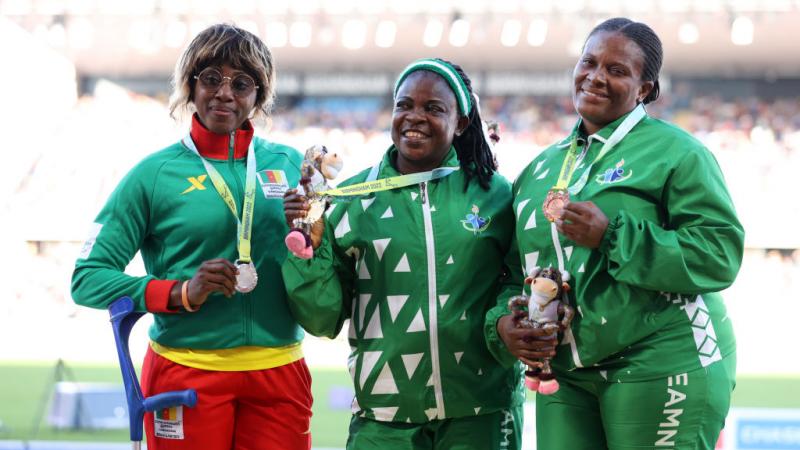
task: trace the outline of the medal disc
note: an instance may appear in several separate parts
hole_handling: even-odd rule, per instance
[[[241,263],[237,261],[236,265],[239,273],[236,277],[236,284],[235,288],[238,292],[245,293],[251,292],[256,286],[258,279],[256,269],[252,262],[245,263]]]
[[[547,195],[543,205],[543,211],[546,218],[551,222],[553,222],[560,217],[564,208],[569,202],[569,193],[565,190],[559,190],[551,189]]]

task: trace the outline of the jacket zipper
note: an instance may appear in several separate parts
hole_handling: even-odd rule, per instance
[[[584,368],[581,360],[574,335],[570,326],[564,332],[564,338],[560,345],[569,344],[573,360],[573,362],[577,368]],[[556,223],[550,223],[552,240],[556,254],[558,269],[563,273],[565,269],[564,251],[561,245],[557,228]]]
[[[421,182],[420,187],[420,194],[422,202],[422,208],[426,242],[428,289],[429,323],[429,337],[431,350],[432,370],[432,375],[436,406],[436,418],[445,419],[440,363],[438,333],[438,311],[436,273],[436,261],[434,239],[430,205],[428,201],[427,182]]]

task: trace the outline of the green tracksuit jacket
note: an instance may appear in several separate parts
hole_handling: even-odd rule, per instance
[[[521,268],[509,271],[503,260],[512,245],[513,225],[510,185],[502,176],[494,175],[488,192],[472,181],[464,193],[465,174],[460,170],[437,180],[372,194],[357,199],[336,201],[328,210],[323,243],[310,261],[288,256],[283,271],[293,313],[306,330],[315,335],[333,337],[339,333],[345,319],[350,319],[349,340],[352,350],[348,363],[356,394],[352,412],[367,418],[383,421],[422,423],[435,419],[472,416],[520,405],[522,398],[520,370],[496,336],[484,337],[485,314],[500,298],[503,303],[521,290]],[[391,147],[382,160],[377,179],[401,175],[391,165],[397,150]],[[442,167],[459,167],[454,148],[444,159]],[[341,184],[343,186],[365,181],[368,170]],[[504,368],[493,354],[507,364]]]
[[[542,214],[542,204],[549,189],[555,185],[571,141],[580,128],[576,126],[571,136],[543,151],[523,170],[514,184],[517,239],[519,243],[521,261],[528,271],[535,266],[563,266],[572,275],[570,296],[578,312],[558,351],[554,364],[558,372],[572,371],[569,376],[617,382],[644,380],[704,367],[736,351],[732,327],[719,292],[731,285],[741,264],[744,234],[715,158],[703,145],[681,129],[646,115],[621,141],[592,168],[587,184],[573,201],[593,201],[611,221],[598,250],[577,246],[555,230]],[[588,151],[572,177],[574,183],[587,165],[593,161],[605,141],[627,116],[622,117],[588,138]]]
[[[77,261],[72,283],[73,298],[79,304],[103,309],[120,296],[131,296],[140,312],[146,310],[145,293],[148,282],[155,279],[184,280],[191,278],[203,261],[215,258],[237,259],[237,221],[213,186],[199,157],[178,142],[145,158],[124,177],[95,220],[94,231]],[[199,311],[189,314],[157,313],[149,333],[152,340],[170,347],[200,349],[220,349],[248,346],[276,347],[295,343],[302,339],[302,331],[288,310],[279,266],[287,253],[283,240],[288,231],[283,214],[282,195],[273,193],[267,199],[269,184],[258,183],[254,211],[251,254],[259,276],[257,288],[248,294],[237,293],[232,299],[213,293]],[[292,148],[253,137],[259,176],[257,183],[277,174],[277,179],[285,178],[284,184],[291,186],[297,184],[302,156]],[[246,158],[235,159],[232,152],[227,160],[207,159],[223,176],[241,212],[245,180]],[[141,251],[147,275],[143,277],[130,276],[123,272],[137,251]]]

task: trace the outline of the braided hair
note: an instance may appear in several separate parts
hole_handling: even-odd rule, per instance
[[[616,32],[620,33],[635,43],[642,50],[644,57],[641,80],[646,81],[650,81],[654,82],[653,88],[643,101],[644,105],[656,100],[659,96],[660,88],[658,79],[663,60],[663,51],[661,41],[654,31],[646,24],[619,17],[606,20],[595,27],[590,33],[587,40],[597,33],[602,32]]]
[[[488,142],[488,137],[484,133],[478,103],[473,92],[470,79],[459,65],[437,58],[437,60],[450,64],[454,68],[465,84],[473,106],[467,116],[468,124],[461,134],[455,137],[453,142],[459,161],[460,166],[466,175],[464,190],[466,191],[471,178],[476,178],[480,186],[485,190],[489,190],[492,177],[497,168],[492,150]]]

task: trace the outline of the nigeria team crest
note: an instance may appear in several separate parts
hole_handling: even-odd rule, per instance
[[[491,217],[485,218],[480,216],[479,209],[477,205],[473,205],[471,209],[471,213],[466,214],[466,218],[463,220],[461,220],[462,226],[467,230],[471,231],[476,234],[481,232],[487,229],[491,222]]]
[[[625,163],[624,159],[621,159],[614,167],[606,170],[602,173],[596,176],[597,183],[602,184],[608,184],[620,182],[628,179],[632,174],[632,170],[625,171],[624,165]]]

